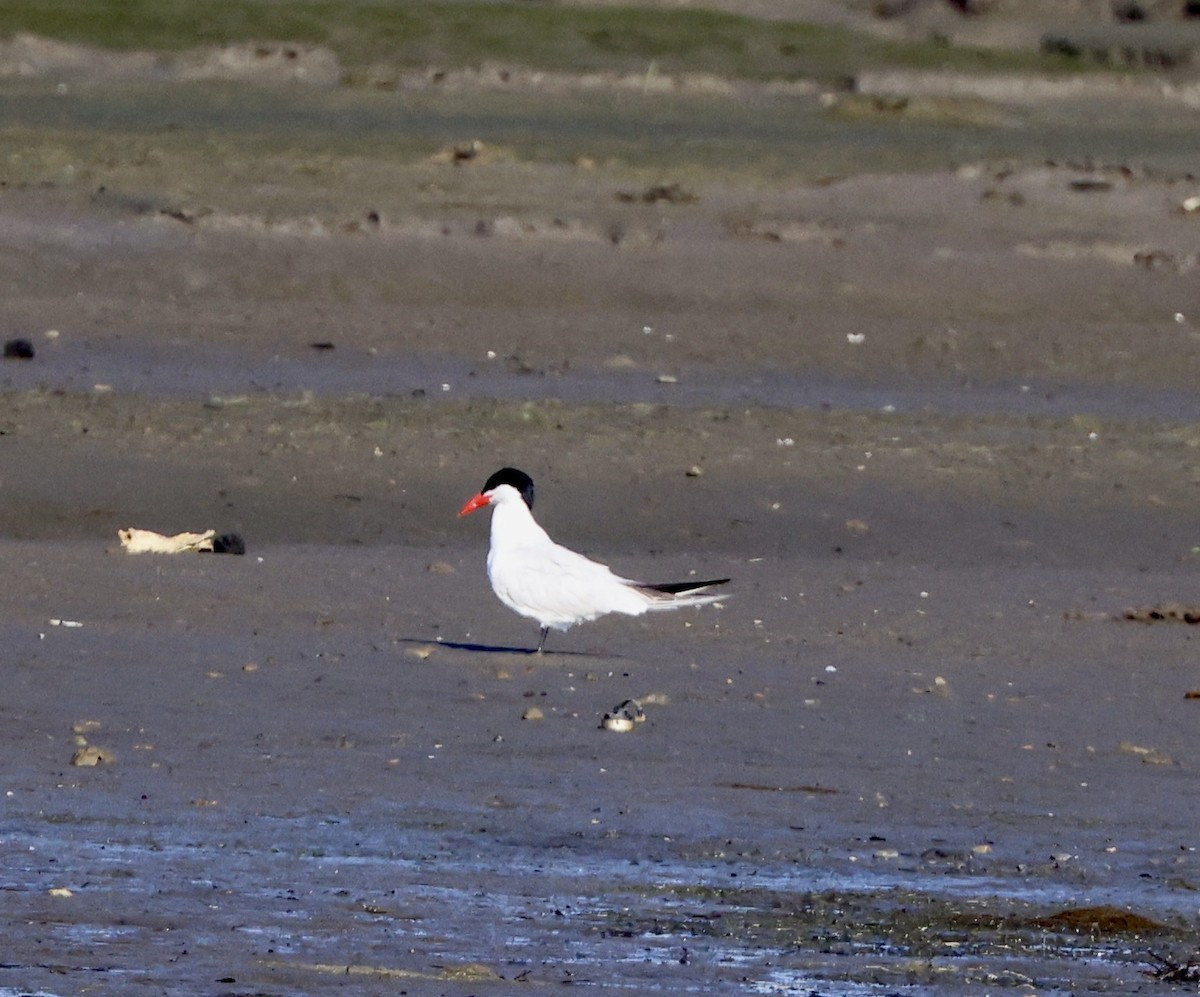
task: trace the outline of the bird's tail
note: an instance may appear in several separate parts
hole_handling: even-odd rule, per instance
[[[635,584],[636,588],[650,599],[649,608],[654,611],[709,604],[723,598],[718,594],[705,594],[708,589],[728,583],[729,578],[711,580],[656,584]]]

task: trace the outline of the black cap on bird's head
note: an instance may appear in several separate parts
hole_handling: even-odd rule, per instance
[[[506,484],[517,490],[521,495],[527,506],[532,510],[534,502],[534,483],[532,478],[524,472],[512,467],[506,467],[490,475],[480,492],[489,492],[495,488]]]
[[[479,493],[464,506],[459,515],[464,516],[488,504],[488,496],[497,488],[506,484],[518,491],[528,508],[532,511],[534,500],[534,483],[530,476],[516,468],[505,467],[490,476]]]

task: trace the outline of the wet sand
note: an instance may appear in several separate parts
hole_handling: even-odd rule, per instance
[[[770,161],[739,153],[746,96],[687,96],[662,113],[696,143],[679,156],[621,123],[649,108],[555,95],[557,114],[579,130],[539,146],[489,91],[475,132],[464,126],[459,95],[421,111],[453,122],[430,146],[485,136],[485,154],[453,166],[349,133],[325,157],[313,151],[325,117],[252,142],[221,116],[124,140],[81,120],[29,131],[0,199],[8,335],[30,338],[36,358],[0,364],[0,545],[7,571],[0,612],[5,646],[4,993],[491,993],[564,983],[647,992],[907,994],[1165,991],[1145,974],[1151,949],[1186,960],[1196,908],[1196,678],[1191,627],[1121,621],[1123,610],[1193,598],[1196,419],[1195,187],[1170,149],[1195,112],[1156,100],[1090,131],[1101,104],[1013,103],[923,123],[892,111],[759,94]],[[511,462],[536,477],[539,518],[559,540],[654,582],[700,573],[734,577],[728,601],[696,612],[582,625],[532,657],[537,628],[503,610],[486,587],[486,524],[453,515],[494,468]],[[117,551],[117,528],[238,531],[247,556],[130,557]],[[93,86],[71,114],[165,100],[159,91]],[[627,735],[600,730],[602,714],[632,696],[649,718]],[[182,122],[221,91],[183,87],[176,112]],[[336,94],[367,122],[380,113],[378,95]],[[298,98],[287,91],[259,95],[264,114]],[[100,750],[100,765],[71,764],[84,748]],[[790,133],[783,101],[803,102]]]

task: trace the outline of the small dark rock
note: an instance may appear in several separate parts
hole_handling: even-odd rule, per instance
[[[686,204],[693,203],[699,200],[698,196],[683,187],[678,183],[652,185],[639,194],[626,191],[617,192],[614,196],[616,200],[622,203],[635,203],[639,201],[649,204],[664,202],[672,204]]]
[[[159,214],[188,225],[194,224],[196,220],[196,215],[192,212],[183,208],[161,208]]]
[[[1053,55],[1058,55],[1073,59],[1081,58],[1083,54],[1083,48],[1077,43],[1068,37],[1060,35],[1047,34],[1041,39],[1040,49],[1044,54]]]
[[[212,552],[237,555],[244,555],[246,551],[244,540],[239,534],[232,533],[214,536]]]
[[[1113,3],[1112,12],[1115,20],[1122,23],[1131,23],[1142,22],[1148,19],[1148,13],[1141,3],[1126,0],[1126,2]]]
[[[309,343],[311,348],[320,351],[330,351],[335,349],[335,344],[330,341],[318,341]]]
[[[34,348],[32,344],[28,339],[18,338],[5,341],[3,349],[3,355],[5,359],[18,359],[25,360],[32,359],[35,354]]]

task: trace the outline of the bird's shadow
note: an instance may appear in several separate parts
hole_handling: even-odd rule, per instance
[[[397,644],[417,644],[427,646],[431,645],[469,652],[475,654],[492,654],[521,655],[546,658],[555,657],[615,658],[621,655],[574,650],[543,649],[540,653],[536,647],[517,647],[436,639],[432,640],[406,637],[396,639]]]

